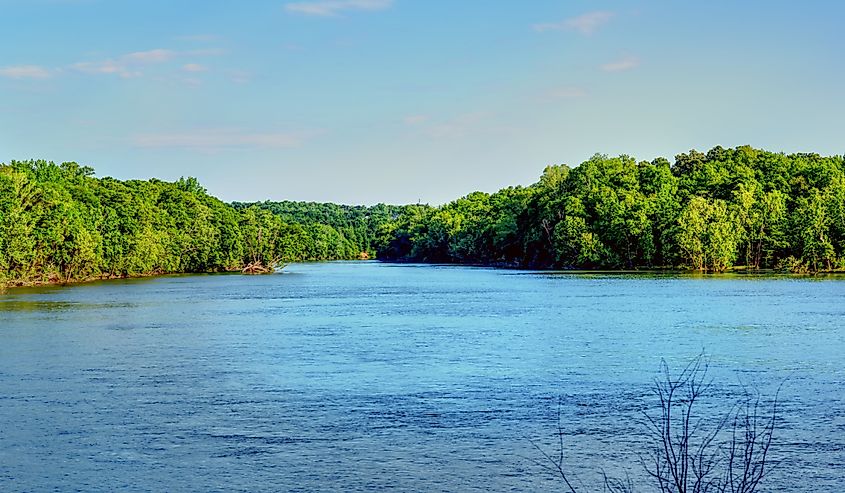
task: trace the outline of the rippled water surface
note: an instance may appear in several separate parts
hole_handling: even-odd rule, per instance
[[[641,422],[642,411],[654,409],[650,389],[663,357],[671,367],[681,366],[705,349],[714,383],[709,411],[729,412],[732,393],[745,384],[771,396],[785,379],[773,454],[782,462],[766,481],[766,491],[845,491],[845,281],[836,278],[708,277],[532,273],[473,268],[361,263],[291,264],[283,274],[267,276],[214,275],[116,281],[59,288],[12,290],[0,295],[0,491],[363,491],[381,488],[402,491],[535,491],[560,486],[536,461],[543,459],[528,439],[553,453],[559,408],[565,437],[566,465],[586,491],[593,491],[601,470],[630,476],[649,490],[637,458],[647,441]]]

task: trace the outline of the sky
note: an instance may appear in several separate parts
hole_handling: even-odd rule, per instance
[[[210,193],[226,201],[301,200],[357,204],[392,203],[443,203],[477,190],[491,192],[507,186],[532,184],[549,164],[577,165],[595,154],[628,154],[644,161],[688,151],[747,144],[777,152],[816,152],[831,156],[845,153],[845,1],[787,1],[399,0],[0,0],[0,162],[33,158],[76,162],[94,167],[98,175],[126,179],[197,177]]]

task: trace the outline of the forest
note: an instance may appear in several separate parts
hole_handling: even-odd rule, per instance
[[[845,157],[826,157],[809,153],[784,155],[743,146],[732,149],[716,147],[705,153],[694,151],[677,155],[673,164],[664,158],[640,162],[629,156],[610,157],[598,154],[573,169],[565,165],[547,166],[538,182],[528,187],[509,187],[492,194],[475,192],[440,207],[408,206],[396,221],[384,223],[379,246],[379,258],[427,262],[480,264],[532,268],[626,269],[675,268],[720,272],[730,269],[777,269],[794,272],[819,272],[845,269]]]
[[[382,225],[397,219],[405,207],[401,206],[380,204],[368,207],[364,206],[341,205],[329,203],[282,201],[278,202],[265,201],[254,203],[232,203],[235,208],[241,210],[254,207],[271,212],[285,223],[302,225],[310,230],[327,230],[326,236],[339,235],[346,252],[342,255],[337,258],[375,258],[377,254],[377,243]]]
[[[373,252],[368,235],[368,208],[328,208],[341,216],[324,218],[339,227],[307,218],[293,203],[284,203],[291,214],[277,214],[271,203],[230,205],[210,196],[195,178],[184,178],[172,183],[154,179],[121,181],[110,178],[95,178],[93,169],[70,162],[60,164],[39,160],[0,164],[0,285],[22,285],[173,273],[239,271],[249,266],[264,272],[293,261],[356,259],[364,252]],[[375,207],[375,214],[395,214],[396,208]],[[346,221],[339,218],[348,210],[355,210]],[[305,209],[319,209],[319,205],[305,205]]]
[[[353,206],[292,201],[227,204],[208,194],[194,177],[173,181],[96,178],[93,169],[73,162],[15,161],[0,165],[0,285],[18,285],[172,273],[237,271],[258,266],[265,272],[289,262],[369,258],[396,261],[475,264],[544,269],[685,269],[718,272],[734,269],[821,272],[845,269],[845,158],[807,153],[786,155],[743,146],[732,149],[714,148],[705,153],[694,151],[677,155],[672,164],[665,157],[643,162],[626,155],[612,157],[598,154],[576,167],[549,165],[535,184],[506,188],[494,193],[475,192],[442,206],[410,205]]]

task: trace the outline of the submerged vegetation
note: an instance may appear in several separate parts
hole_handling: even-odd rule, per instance
[[[439,207],[424,205],[392,206],[381,204],[371,207],[299,202],[225,203],[209,195],[194,177],[172,182],[95,178],[92,169],[71,162],[15,161],[0,165],[0,284],[23,284],[184,272],[246,271],[265,272],[291,261],[375,258],[410,261],[481,264],[536,268],[685,268],[720,272],[740,265],[748,269],[782,269],[800,273],[845,269],[845,157],[812,154],[779,154],[744,146],[733,149],[717,147],[705,153],[693,151],[676,156],[674,164],[663,158],[641,163],[628,156],[595,156],[574,169],[564,165],[548,166],[537,183],[526,187],[511,187],[492,194],[476,192]]]

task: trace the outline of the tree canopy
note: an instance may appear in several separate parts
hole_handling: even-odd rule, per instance
[[[796,271],[819,271],[845,268],[845,159],[841,156],[825,157],[814,154],[779,154],[743,146],[732,149],[716,147],[705,153],[694,151],[677,155],[674,164],[663,158],[640,162],[629,156],[610,157],[598,154],[573,169],[563,165],[547,167],[537,183],[527,187],[509,187],[492,194],[476,192],[439,207],[407,207],[396,221],[385,227],[378,250],[382,258],[432,262],[472,263],[537,268],[580,268],[629,269],[664,267],[719,271],[742,265],[750,269],[781,268]]]
[[[168,273],[238,270],[249,263],[272,266],[291,261],[353,259],[372,249],[368,235],[344,235],[356,231],[354,225],[328,224],[328,218],[305,219],[309,208],[315,211],[334,208],[316,203],[305,207],[306,211],[298,216],[278,214],[267,204],[227,204],[209,195],[194,177],[183,178],[173,183],[153,179],[121,181],[110,178],[94,178],[92,169],[70,162],[59,164],[38,160],[0,164],[0,283],[21,284],[43,282],[62,282],[103,277],[124,277]],[[361,209],[359,215],[383,213],[385,218],[396,209],[375,207],[371,213]]]
[[[191,176],[172,182],[95,178],[93,169],[72,162],[16,161],[0,165],[0,284],[18,284],[171,273],[237,270],[249,265],[273,266],[294,261],[372,258],[407,261],[480,264],[534,268],[636,269],[641,268],[684,268],[719,272],[736,267],[814,272],[845,269],[845,157],[774,153],[743,146],[732,149],[716,147],[704,153],[693,150],[676,156],[673,164],[663,157],[644,162],[625,155],[614,157],[598,154],[573,169],[565,165],[548,166],[534,185],[509,187],[494,193],[474,192],[442,206],[379,204],[371,207],[288,201],[226,204],[211,195]]]

